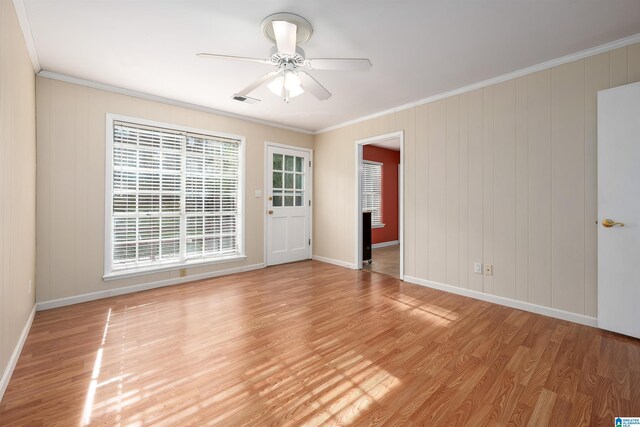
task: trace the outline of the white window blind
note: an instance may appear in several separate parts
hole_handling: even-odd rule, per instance
[[[190,260],[222,258],[240,254],[239,234],[240,230],[240,141],[226,138],[120,121],[113,121],[112,205],[111,220],[111,261],[111,272],[185,263]]]
[[[382,222],[382,188],[381,184],[382,180],[382,163],[367,161],[363,161],[362,170],[362,208],[363,212],[371,212],[372,227],[381,227],[385,225]]]

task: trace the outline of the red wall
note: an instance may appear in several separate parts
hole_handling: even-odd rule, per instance
[[[363,159],[383,163],[382,172],[382,221],[386,226],[383,228],[372,228],[372,243],[379,243],[398,240],[398,166],[400,162],[400,152],[373,146],[365,145],[363,148]]]

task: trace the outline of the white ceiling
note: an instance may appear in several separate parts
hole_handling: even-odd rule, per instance
[[[25,6],[40,66],[45,70],[313,131],[418,100],[629,36],[640,32],[640,0],[350,0],[271,0],[203,0],[199,1],[185,0],[22,0]],[[271,45],[260,32],[260,21],[269,14],[281,11],[297,13],[308,19],[314,27],[314,36],[303,47],[309,57],[369,57],[374,65],[369,72],[315,71],[311,73],[334,95],[328,101],[319,101],[306,93],[286,104],[262,87],[253,93],[263,102],[251,105],[233,101],[230,96],[270,70],[271,66],[196,58],[195,54],[202,51],[223,54],[267,58]]]
[[[378,141],[369,145],[374,146],[381,148],[387,149],[395,151],[400,151],[400,139],[398,138],[393,138],[386,140]]]

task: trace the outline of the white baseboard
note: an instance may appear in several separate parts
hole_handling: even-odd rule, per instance
[[[40,302],[36,304],[37,311],[46,310],[99,299],[146,290],[200,280],[232,274],[250,271],[264,268],[264,264],[261,263],[240,267],[216,271],[176,278],[119,288],[111,289],[69,297]]]
[[[24,327],[17,343],[0,380],[0,402],[8,385],[14,369],[16,365],[30,330],[36,311],[36,306],[35,304]]]
[[[530,303],[499,296],[484,293],[468,289],[431,281],[409,276],[405,276],[404,281],[410,283],[419,285],[451,293],[510,307],[539,314],[593,327],[597,327],[597,319],[593,317],[587,316],[553,308]]]
[[[339,260],[334,259],[320,256],[316,255],[313,255],[312,258],[314,260],[342,267],[345,267],[351,269],[356,269],[356,268],[355,264],[346,262]]]
[[[372,244],[372,248],[374,249],[379,248],[390,246],[399,245],[399,240],[393,240],[395,241],[390,241]]]

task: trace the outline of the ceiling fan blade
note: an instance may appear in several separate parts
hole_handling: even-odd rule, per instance
[[[363,58],[317,58],[313,59],[309,59],[305,62],[311,70],[329,70],[352,71],[366,71],[370,69],[372,65],[369,59]]]
[[[256,58],[242,57],[237,56],[223,55],[207,53],[197,53],[197,57],[209,58],[238,61],[249,62],[264,64],[269,65],[273,65],[269,60]]]
[[[333,95],[310,75],[302,71],[298,71],[298,74],[301,81],[301,85],[304,90],[309,92],[314,95],[317,99],[321,100],[325,100],[331,97]]]
[[[247,95],[260,86],[269,83],[277,77],[279,72],[278,70],[277,70],[264,75],[249,85],[241,91],[235,95],[245,96]]]
[[[272,23],[277,45],[278,51],[279,53],[293,56],[296,52],[297,25],[286,21],[273,21]]]

